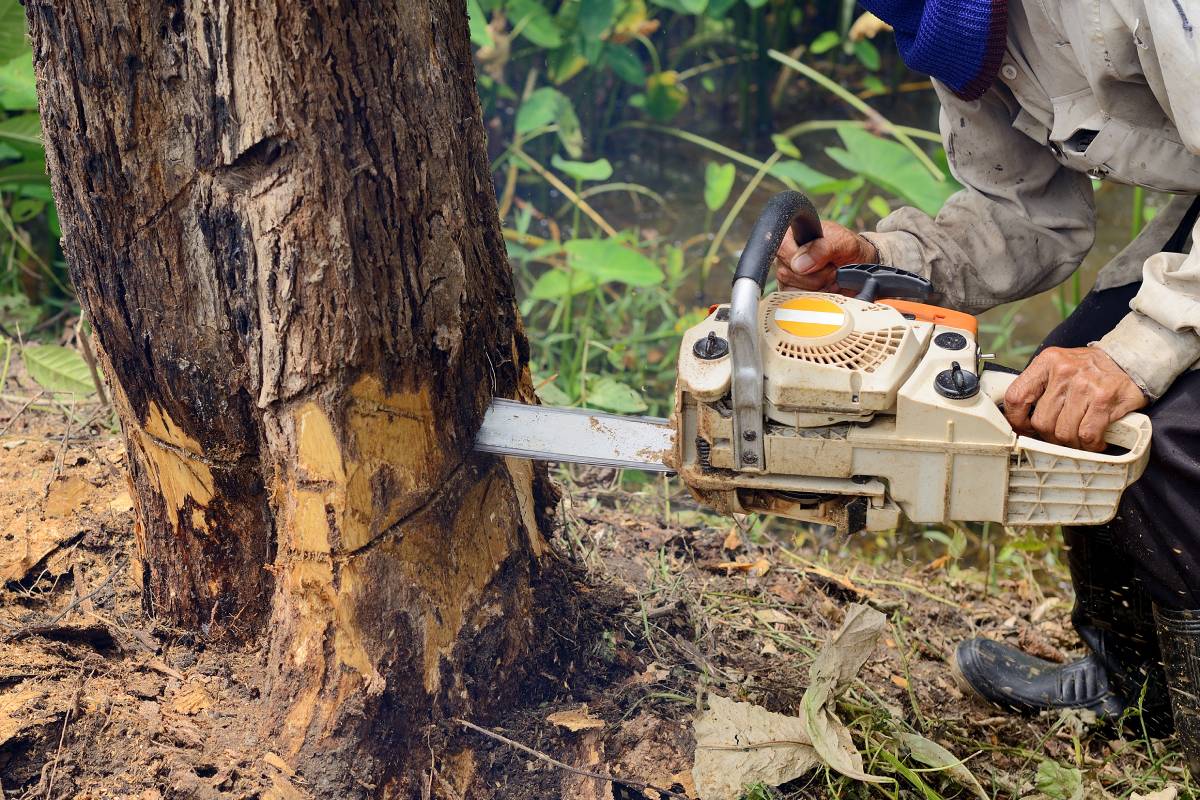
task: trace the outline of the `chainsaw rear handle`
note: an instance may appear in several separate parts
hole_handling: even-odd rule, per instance
[[[856,299],[871,302],[884,298],[893,298],[910,300],[923,303],[928,301],[933,291],[933,286],[929,280],[913,273],[890,266],[875,264],[853,264],[838,268],[836,280],[839,288],[857,291]]]
[[[771,266],[789,227],[799,247],[822,237],[822,228],[817,210],[805,195],[794,191],[786,191],[773,197],[766,205],[755,225],[749,240],[739,260],[734,277],[734,283],[743,278],[752,279],[762,290],[768,279]]]

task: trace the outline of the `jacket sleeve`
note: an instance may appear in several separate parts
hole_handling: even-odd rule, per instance
[[[1200,237],[1200,225],[1194,229],[1191,254],[1157,253],[1144,262],[1141,288],[1131,304],[1132,312],[1096,344],[1116,361],[1152,400],[1162,395],[1179,375],[1200,360],[1200,256],[1195,243]],[[1146,49],[1144,69],[1152,82],[1160,86],[1159,98],[1176,124],[1182,141],[1193,154],[1200,155],[1200,105],[1194,100],[1200,88],[1200,51],[1192,25],[1200,23],[1200,4],[1194,0],[1145,4],[1154,47]],[[1142,38],[1150,35],[1145,31],[1135,31]]]
[[[879,249],[882,262],[923,274],[932,281],[943,305],[974,313],[1049,289],[1071,276],[1093,244],[1095,209],[1089,177],[1062,167],[1047,148],[1012,127],[1020,108],[1008,88],[999,83],[978,101],[966,103],[936,83],[942,110],[940,125],[952,173],[965,188],[950,198],[935,219],[914,208],[903,208],[883,219],[875,233],[865,234]]]
[[[1142,286],[1130,305],[1132,311],[1114,329],[1095,344],[1125,370],[1149,398],[1157,400],[1178,377],[1200,359],[1200,254],[1193,243],[1191,254],[1159,253],[1150,257],[1144,264]],[[1200,237],[1200,224],[1193,229],[1193,241]]]

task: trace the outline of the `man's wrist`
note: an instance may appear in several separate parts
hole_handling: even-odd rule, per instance
[[[881,263],[881,254],[877,245],[869,239],[861,234],[856,235],[859,243],[860,257],[860,263],[871,264],[877,264]]]

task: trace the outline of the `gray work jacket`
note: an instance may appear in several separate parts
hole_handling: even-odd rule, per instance
[[[911,207],[890,214],[868,238],[879,248],[883,263],[924,272],[939,290],[944,304],[974,313],[1055,287],[1076,270],[1093,243],[1096,222],[1091,179],[1112,180],[1177,194],[1138,238],[1100,272],[1097,289],[1144,281],[1128,316],[1096,345],[1110,355],[1152,399],[1161,395],[1180,374],[1200,361],[1200,251],[1185,255],[1160,252],[1200,187],[1200,0],[1010,0],[1008,47],[996,85],[979,101],[965,102],[935,83],[942,106],[941,130],[952,171],[965,188],[950,199],[935,219]]]

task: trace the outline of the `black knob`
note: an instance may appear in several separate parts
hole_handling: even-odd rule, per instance
[[[953,332],[943,332],[933,339],[935,344],[943,349],[955,351],[966,348],[968,344],[968,340],[963,335]]]
[[[703,360],[715,360],[726,356],[729,352],[729,342],[724,338],[717,336],[715,332],[709,332],[707,337],[699,340],[694,344],[693,352],[696,357]]]
[[[946,398],[960,400],[968,399],[975,396],[979,391],[980,383],[977,375],[962,368],[959,362],[952,362],[951,369],[942,371],[935,377],[935,388],[938,393]]]

